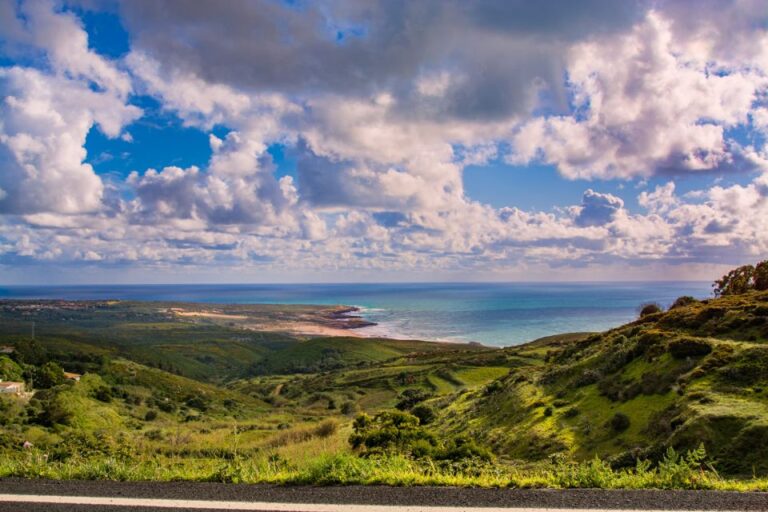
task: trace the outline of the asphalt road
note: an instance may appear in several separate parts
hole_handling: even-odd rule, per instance
[[[0,479],[0,512],[12,511],[47,512],[80,511],[95,512],[121,510],[131,512],[169,510],[247,510],[249,506],[253,510],[281,512],[312,512],[312,507],[300,504],[320,505],[316,510],[324,512],[377,511],[421,511],[438,512],[437,507],[448,507],[447,512],[469,511],[477,508],[530,510],[559,509],[639,510],[768,511],[768,493],[741,493],[702,491],[545,490],[481,489],[426,487],[401,488],[377,486],[319,487],[311,486],[291,487],[210,483],[166,482],[109,482]],[[119,500],[133,500],[124,505],[60,503],[65,500],[86,501],[82,497]],[[201,501],[209,502],[216,507],[207,509]],[[142,503],[136,499],[162,500]]]

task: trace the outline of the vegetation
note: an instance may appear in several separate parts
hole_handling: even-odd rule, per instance
[[[714,292],[716,296],[743,294],[753,290],[760,291],[768,290],[768,259],[754,265],[745,265],[732,270],[720,279],[715,281],[714,286]]]
[[[754,285],[742,293],[725,292],[707,301],[682,296],[669,308],[640,315],[635,322],[601,333],[576,333],[549,337],[506,349],[409,341],[345,338],[302,338],[284,333],[254,332],[218,323],[158,316],[148,304],[94,305],[74,303],[29,314],[23,303],[0,303],[0,318],[15,351],[0,357],[0,379],[25,381],[35,394],[0,396],[0,476],[134,480],[179,480],[334,484],[369,483],[536,487],[603,487],[768,490],[768,293]],[[36,317],[38,338],[33,341],[20,326]],[[79,382],[63,379],[63,371],[84,373]]]
[[[642,306],[640,310],[640,318],[644,317],[662,312],[661,306],[655,303],[650,303]]]

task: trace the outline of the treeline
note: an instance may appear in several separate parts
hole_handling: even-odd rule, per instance
[[[747,265],[741,266],[730,271],[720,279],[716,280],[713,286],[715,296],[722,296],[743,294],[753,290],[758,291],[763,291],[768,290],[768,260],[764,260],[754,265]]]

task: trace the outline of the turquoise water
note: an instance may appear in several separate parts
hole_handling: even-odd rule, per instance
[[[666,282],[662,283],[461,283],[236,285],[179,285],[0,287],[0,298],[116,299],[228,303],[341,304],[361,307],[363,316],[379,324],[361,331],[370,335],[450,341],[475,341],[494,346],[510,346],[544,336],[566,332],[603,330],[620,325],[634,319],[641,304],[655,301],[666,307],[679,296],[688,294],[702,299],[711,295],[711,284],[700,282]]]

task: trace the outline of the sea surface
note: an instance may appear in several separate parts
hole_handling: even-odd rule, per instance
[[[70,286],[0,286],[0,298],[101,299],[176,301],[212,303],[343,304],[361,307],[361,315],[379,325],[360,330],[367,335],[444,341],[475,341],[492,346],[508,346],[559,333],[603,330],[623,324],[636,318],[641,305],[652,301],[666,307],[682,294],[702,298],[711,297],[711,284],[704,282],[633,283],[431,283],[391,284],[283,284],[255,285],[96,285]]]

